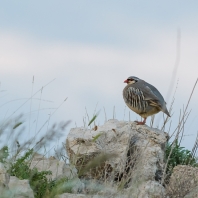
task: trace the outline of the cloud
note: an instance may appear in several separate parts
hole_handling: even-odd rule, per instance
[[[44,114],[47,119],[51,107],[56,108],[67,96],[68,99],[63,108],[59,109],[59,113],[54,117],[54,121],[71,119],[79,125],[83,124],[83,117],[85,114],[85,105],[91,115],[92,115],[97,103],[102,112],[104,106],[108,117],[112,119],[113,109],[115,105],[117,113],[116,114],[118,119],[123,119],[124,115],[124,103],[122,97],[123,81],[129,76],[134,75],[144,79],[158,88],[164,97],[166,96],[169,86],[175,87],[176,85],[170,85],[171,77],[175,61],[176,53],[176,33],[166,31],[155,37],[149,36],[150,39],[146,48],[137,50],[124,48],[116,48],[111,46],[99,45],[89,45],[81,43],[61,42],[42,42],[30,37],[26,35],[5,32],[0,34],[0,52],[1,56],[0,61],[2,88],[7,90],[10,94],[1,101],[4,103],[12,98],[28,97],[31,95],[32,77],[35,76],[34,91],[38,90],[45,84],[55,78],[57,79],[43,90],[42,98],[53,101],[52,107],[42,101],[41,105],[50,109],[41,113],[40,118]],[[178,72],[175,78],[180,79],[176,97],[176,102],[175,106],[176,116],[172,118],[177,121],[180,107],[186,103],[193,85],[197,77],[198,68],[197,65],[198,61],[197,50],[198,42],[197,33],[184,32],[181,41],[181,58]],[[192,117],[197,116],[196,109],[198,108],[196,100],[198,95],[196,90],[194,94],[190,108],[193,108]],[[131,113],[132,121],[139,117],[135,113]],[[17,108],[16,103],[11,103],[8,108]],[[101,112],[100,123],[102,124],[105,115]],[[33,102],[33,108],[38,109],[38,103]],[[30,110],[28,105],[23,110],[27,112]],[[194,134],[196,126],[188,126],[192,128]],[[39,92],[35,97],[39,98],[42,94]]]

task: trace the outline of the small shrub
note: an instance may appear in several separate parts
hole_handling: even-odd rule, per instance
[[[51,171],[43,171],[39,172],[36,167],[31,170],[31,174],[29,178],[30,184],[30,185],[32,188],[34,192],[35,196],[35,198],[42,198],[46,193],[46,191],[51,190],[50,182],[47,178],[47,175],[51,175],[52,174]]]
[[[6,146],[5,146],[4,147],[0,149],[0,162],[2,163],[6,163],[6,159],[7,159],[9,155],[8,151],[8,147]]]
[[[16,162],[12,163],[11,164],[9,171],[9,172],[11,176],[15,176],[20,179],[29,179],[31,174],[31,171],[29,167],[29,163],[28,162],[33,153],[33,149],[31,149],[27,151],[24,155],[24,156],[21,157],[16,160]]]
[[[68,192],[66,193],[72,193],[72,188],[75,184],[71,181],[73,180],[68,180],[68,178],[62,178],[60,179],[51,181],[50,183],[49,181],[49,189],[50,190],[46,191],[45,197],[48,198],[54,198],[55,196],[55,195],[64,193]]]
[[[4,164],[5,167],[7,167],[7,170],[10,175],[11,176],[15,176],[21,180],[25,179],[29,180],[30,185],[33,190],[35,198],[49,198],[53,197],[57,194],[68,192],[71,193],[71,188],[75,185],[66,178],[63,178],[55,180],[51,180],[46,177],[52,174],[52,172],[50,171],[40,171],[39,172],[37,168],[30,169],[30,167],[31,161],[33,157],[34,151],[33,149],[29,149],[21,156],[19,156],[19,152],[17,152],[17,155],[13,158],[9,158],[9,151],[8,146],[5,146],[0,149],[0,162]],[[18,148],[20,147],[19,143],[17,143]]]
[[[175,144],[167,143],[166,148],[165,156],[167,160],[171,151],[172,145],[173,147],[172,152],[169,159],[166,172],[166,173],[169,178],[172,173],[174,167],[178,165],[183,165],[198,166],[197,159],[192,156],[191,151],[190,151],[179,145],[177,140],[176,139]]]
[[[29,149],[23,156],[18,158],[14,163],[11,163],[9,170],[9,172],[11,176],[15,176],[20,179],[22,180],[24,179],[28,179],[31,187],[32,188],[34,192],[35,198],[42,198],[45,194],[48,189],[49,185],[49,182],[47,178],[47,175],[51,175],[52,174],[51,171],[43,171],[39,172],[37,169],[37,168],[30,169],[30,159],[31,159],[34,152],[33,149]]]

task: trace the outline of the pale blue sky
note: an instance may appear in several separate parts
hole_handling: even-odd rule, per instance
[[[179,26],[189,28],[193,30],[197,29],[198,24],[197,23],[198,18],[197,13],[198,2],[194,1],[143,1],[117,1],[113,0],[103,1],[93,1],[89,0],[83,1],[68,1],[60,0],[54,1],[50,0],[46,1],[25,1],[27,0],[13,1],[5,1],[1,2],[0,13],[0,29],[13,31],[12,30],[29,34],[37,39],[55,41],[64,41],[86,43],[102,45],[110,45],[122,47],[135,48],[140,44],[145,45],[146,31],[151,32],[155,35],[155,32],[164,30],[168,28],[175,29]],[[140,35],[144,36],[141,39]]]
[[[97,110],[101,110],[98,121],[102,125],[104,121],[103,107],[105,108],[108,119],[112,118],[114,105],[116,109],[116,118],[120,120],[127,119],[128,109],[124,112],[125,106],[122,96],[122,90],[125,86],[123,82],[127,77],[133,75],[143,79],[156,86],[168,102],[169,108],[172,95],[167,97],[169,86],[175,89],[177,80],[179,79],[178,89],[176,95],[176,101],[174,106],[173,125],[177,125],[180,110],[187,101],[194,83],[198,75],[198,11],[198,2],[194,1],[117,1],[113,0],[103,1],[41,1],[14,0],[1,2],[0,11],[0,46],[1,90],[7,90],[1,93],[0,109],[1,107],[1,117],[9,118],[23,112],[26,125],[31,127],[33,135],[54,110],[50,108],[57,108],[67,96],[69,98],[50,120],[50,124],[69,119],[73,121],[70,127],[74,127],[76,122],[77,126],[82,126],[86,108],[91,118],[97,103]],[[192,112],[186,127],[186,136],[183,143],[186,147],[191,148],[197,131],[197,106],[198,89],[197,89],[189,106]],[[181,55],[179,67],[176,74],[174,84],[170,85],[176,57],[177,28],[181,29]],[[26,101],[30,95],[55,78],[56,79],[40,93],[36,94],[33,101],[26,104],[15,113],[16,109]],[[135,113],[131,112],[131,120],[140,119]],[[32,92],[32,79],[33,75],[35,79]],[[8,103],[6,102],[21,98],[21,100]],[[162,113],[159,113],[157,120],[161,119]],[[37,111],[30,115],[30,106],[32,111]],[[45,100],[40,103],[39,98]]]

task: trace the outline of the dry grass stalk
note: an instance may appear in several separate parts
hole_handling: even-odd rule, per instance
[[[171,155],[176,142],[176,140],[178,140],[179,135],[181,131],[180,129],[183,122],[184,124],[186,120],[184,122],[184,120],[186,116],[188,107],[193,94],[198,81],[198,77],[194,85],[188,101],[184,111],[183,114],[183,115],[176,129],[178,129],[178,132],[176,134],[174,141],[173,141],[171,150],[166,163],[164,169],[162,178],[161,183],[163,185],[166,178],[166,171],[170,157]],[[188,119],[188,116],[187,117]],[[184,125],[183,126],[184,128]]]

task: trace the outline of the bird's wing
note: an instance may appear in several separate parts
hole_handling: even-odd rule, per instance
[[[145,82],[144,82],[142,87],[141,85],[141,91],[143,91],[144,95],[144,100],[149,101],[149,104],[152,106],[157,107],[161,109],[163,108],[164,104],[163,105],[164,100],[160,93],[159,92],[156,88],[149,84]],[[151,89],[150,87],[151,86]]]
[[[156,88],[149,84],[147,85],[149,86],[145,86],[144,93],[145,98],[144,99],[150,102],[148,103],[152,106],[158,107],[159,109],[170,117],[170,115],[166,107],[166,101],[165,103],[164,99],[160,93]]]
[[[144,96],[145,98],[143,99],[148,100],[158,100],[158,98],[148,86],[146,86],[145,85],[144,89],[143,93],[144,91]]]
[[[134,90],[139,90],[138,93],[138,95],[141,94],[142,100],[147,101],[151,107],[152,106],[159,108],[162,112],[163,112],[170,116],[170,115],[166,107],[166,104],[163,97],[157,89],[152,85],[142,80],[139,81],[131,86],[132,87],[136,89]]]

